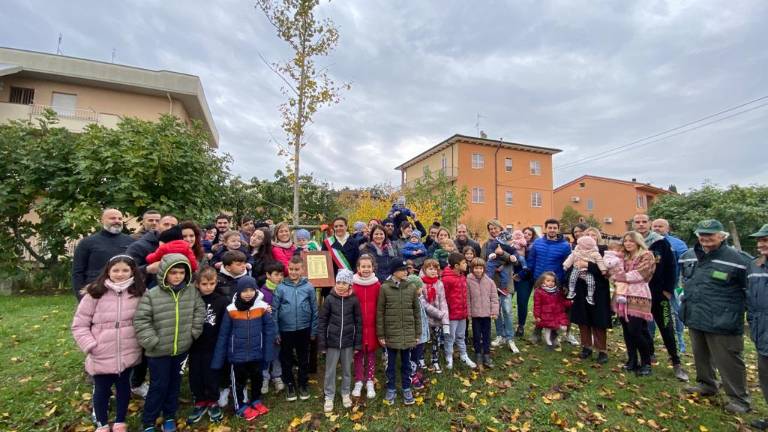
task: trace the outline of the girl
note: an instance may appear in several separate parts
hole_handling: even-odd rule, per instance
[[[182,231],[182,239],[189,244],[197,261],[198,268],[202,268],[207,264],[208,260],[203,248],[202,241],[202,233],[198,225],[194,221],[188,220],[180,223],[179,225]]]
[[[438,374],[443,373],[439,363],[439,355],[440,351],[444,346],[444,336],[450,334],[450,325],[448,305],[443,284],[439,278],[439,271],[440,269],[438,261],[434,259],[427,259],[422,268],[422,274],[421,278],[424,284],[424,296],[428,304],[442,313],[442,317],[439,320],[429,316],[429,322],[431,341],[431,356],[432,370]]]
[[[256,278],[261,287],[266,281],[265,273],[264,269],[266,264],[275,261],[272,255],[272,244],[271,235],[268,228],[257,228],[251,236],[249,242],[250,254],[253,262],[251,271],[251,275]]]
[[[119,432],[127,432],[125,419],[131,394],[130,381],[130,368],[140,362],[141,352],[133,326],[133,320],[139,301],[145,290],[143,277],[134,278],[137,268],[133,259],[127,255],[117,255],[109,260],[104,270],[97,280],[84,289],[85,295],[79,304],[71,327],[73,335],[80,349],[87,354],[85,361],[85,369],[93,378],[94,383],[93,402],[93,411],[97,421],[97,432],[108,432],[110,428],[108,421],[108,410],[113,384],[116,389],[116,416],[112,431]]]
[[[471,272],[467,277],[468,299],[472,324],[473,341],[476,359],[475,363],[490,369],[493,365],[490,356],[491,319],[496,319],[499,312],[499,298],[495,282],[486,274],[486,262],[480,258],[476,258],[471,263]]]
[[[284,275],[288,276],[288,265],[295,252],[296,247],[292,240],[292,237],[290,227],[287,222],[281,222],[275,226],[275,238],[272,244],[272,248],[271,252],[274,259],[284,265]]]
[[[364,254],[359,257],[357,264],[357,273],[353,276],[352,288],[360,304],[362,320],[362,348],[354,354],[355,385],[352,391],[352,396],[360,398],[364,379],[366,380],[366,395],[369,400],[375,398],[374,378],[376,362],[376,352],[379,346],[376,330],[376,311],[379,292],[381,283],[374,272],[375,266],[373,256]],[[383,230],[378,224],[374,229],[383,234]]]
[[[468,263],[471,263],[476,257],[474,248],[471,246],[465,246],[461,251],[464,255]]]
[[[571,301],[566,299],[558,287],[556,276],[553,272],[544,272],[538,279],[534,285],[534,316],[536,327],[542,329],[542,336],[548,350],[553,350],[558,344],[558,332],[565,332],[569,324],[569,320],[566,310],[571,305]]]

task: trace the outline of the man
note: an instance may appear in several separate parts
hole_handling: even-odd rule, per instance
[[[256,229],[254,219],[248,216],[246,216],[241,219],[241,222],[239,228],[240,235],[242,244],[243,243],[247,248],[250,243],[250,239]]]
[[[230,220],[228,215],[224,214],[219,214],[215,220],[215,227],[217,231],[217,235],[213,240],[213,248],[214,252],[221,246],[219,243],[223,234],[230,230]]]
[[[730,400],[724,409],[735,414],[742,414],[750,411],[750,400],[747,387],[745,365],[743,355],[744,344],[743,340],[747,259],[738,251],[724,243],[728,235],[719,221],[711,219],[699,222],[694,232],[698,238],[697,244],[680,258],[682,282],[684,290],[680,315],[688,329],[694,356],[697,384],[685,388],[687,392],[707,396],[717,394],[718,386],[715,370],[719,371],[725,391]]]
[[[123,215],[118,209],[109,208],[102,211],[101,220],[102,229],[80,241],[75,250],[72,265],[72,285],[74,294],[79,302],[82,297],[80,292],[85,285],[95,280],[100,274],[110,259],[116,255],[124,254],[132,241],[131,237],[123,233]]]
[[[467,226],[464,224],[459,224],[456,229],[456,237],[454,241],[456,245],[458,252],[463,253],[463,249],[467,246],[471,246],[475,252],[475,256],[478,257],[482,256],[480,244],[469,237],[468,232]]]
[[[382,224],[388,239],[391,241],[396,241],[399,237],[399,233],[395,233],[395,227],[394,222],[391,218],[387,218],[382,221]]]
[[[652,230],[661,235],[670,243],[675,259],[675,291],[670,300],[672,308],[673,321],[679,352],[686,353],[686,347],[684,337],[684,326],[679,317],[680,302],[679,297],[682,291],[679,285],[679,271],[680,267],[677,263],[682,255],[688,250],[686,243],[677,237],[670,234],[670,223],[665,219],[657,219],[652,222]],[[655,337],[655,323],[651,321],[650,328],[652,337]]]
[[[427,237],[424,243],[425,247],[429,250],[434,250],[433,245],[437,245],[437,235],[439,231],[440,226],[439,222],[434,222],[429,228]]]
[[[159,222],[161,215],[157,210],[150,210],[145,211],[141,218],[142,226],[135,232],[131,236],[132,240],[137,240],[141,238],[144,234],[148,232],[156,229],[156,226]]]
[[[653,275],[648,284],[651,291],[652,302],[651,307],[651,313],[662,337],[664,344],[672,362],[674,374],[677,379],[683,381],[688,381],[688,375],[682,367],[680,358],[677,351],[670,300],[674,294],[677,266],[671,245],[663,236],[650,230],[650,220],[647,214],[634,214],[633,221],[634,230],[643,236],[647,247],[654,254],[656,265]],[[654,355],[653,343],[650,355]]]
[[[758,373],[760,386],[764,397],[768,402],[768,224],[764,224],[759,231],[749,236],[757,239],[757,250],[760,256],[749,264],[747,272],[747,319],[749,323],[750,334],[758,353]],[[751,424],[755,428],[762,430],[768,429],[768,419],[755,419]]]

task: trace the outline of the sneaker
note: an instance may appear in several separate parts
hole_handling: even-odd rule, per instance
[[[325,398],[324,404],[323,406],[323,410],[325,413],[329,413],[333,411],[334,405],[334,400],[330,398]]]
[[[127,424],[125,423],[114,423],[112,427],[112,432],[126,432],[128,431]]]
[[[422,370],[426,370],[427,368],[427,366],[424,359],[418,361],[418,367]]]
[[[440,374],[443,372],[438,362],[433,364],[433,369],[434,373],[439,374]]]
[[[689,377],[685,370],[683,369],[681,364],[678,364],[673,366],[674,374],[677,379],[683,382],[687,382],[689,381]]]
[[[518,326],[515,332],[515,337],[520,339],[524,337],[524,326]]]
[[[176,432],[177,430],[176,423],[174,419],[168,419],[163,422],[162,427],[162,431],[165,432]]]
[[[500,337],[502,336],[498,336],[491,342],[491,346],[493,347],[497,347],[501,346],[504,342],[504,338]]]
[[[289,385],[287,387],[286,396],[286,400],[289,401],[296,401],[297,399],[297,394],[295,388]]]
[[[207,412],[209,408],[206,406],[195,406],[192,412],[187,418],[187,424],[194,424],[200,421]]]
[[[461,361],[468,367],[471,369],[475,369],[478,365],[472,361],[466,353],[465,353],[460,356]]]
[[[764,430],[768,429],[768,419],[754,419],[750,424],[750,426],[756,429],[760,430]]]
[[[597,357],[596,359],[596,363],[601,364],[606,364],[609,360],[608,356],[606,352],[599,352]]]
[[[483,357],[483,366],[489,369],[494,367],[490,354],[484,354]]]
[[[652,373],[652,369],[651,365],[642,365],[636,372],[636,376],[641,377],[650,376]]]
[[[385,402],[386,403],[390,405],[394,404],[396,397],[396,390],[392,389],[387,389],[384,400]]]
[[[508,346],[510,350],[513,354],[519,354],[520,352],[513,339],[508,341]]]
[[[223,418],[223,414],[221,408],[217,405],[213,405],[208,408],[208,413],[210,422],[212,423],[216,423],[220,422]]]
[[[452,357],[448,357],[447,359],[446,357],[446,369],[448,370],[452,370],[453,368],[453,359]]]
[[[416,402],[411,389],[405,389],[403,390],[404,404],[407,405],[412,405]]]
[[[310,395],[307,387],[305,386],[301,386],[299,389],[299,399],[304,400],[308,400],[310,397]]]
[[[217,402],[218,402],[219,407],[224,408],[228,405],[228,401],[230,393],[230,389],[228,388],[222,388],[224,389],[220,389],[220,393],[219,398]]]
[[[359,398],[361,395],[363,385],[363,381],[356,381],[353,389],[351,393],[353,397],[355,397]]]
[[[107,425],[101,426],[95,429],[95,432],[110,432],[110,427],[108,423]]]
[[[156,432],[156,430],[155,426],[148,426],[143,429],[143,432]]]
[[[579,355],[580,359],[584,360],[588,359],[592,357],[593,351],[591,348],[583,347]]]
[[[262,402],[259,401],[252,404],[251,407],[257,414],[259,416],[266,414],[270,411],[269,410]]]
[[[586,302],[590,305],[595,305],[594,299],[591,297],[587,297],[586,300]]]
[[[567,299],[572,300],[576,297],[576,292],[574,291],[569,291],[566,297]]]
[[[148,394],[149,385],[146,381],[139,386],[131,389],[132,393],[142,398],[146,398],[147,392]]]
[[[374,399],[376,395],[374,383],[373,381],[367,381],[366,386],[366,397],[369,399]]]
[[[566,339],[567,342],[574,346],[578,346],[580,345],[580,341],[572,334],[567,334],[565,339]]]
[[[723,408],[729,413],[738,415],[739,414],[745,414],[751,411],[751,408],[748,406],[744,406],[740,404],[732,402],[730,402]]]
[[[634,363],[631,362],[627,362],[622,366],[622,370],[627,372],[631,372],[636,371],[639,367]]]
[[[274,388],[275,388],[275,392],[280,392],[285,388],[285,384],[284,383],[280,377],[277,377],[272,380]]]
[[[352,399],[351,399],[349,394],[342,394],[342,404],[344,408],[351,408],[353,404]]]
[[[269,380],[264,378],[261,387],[261,394],[264,395],[268,394],[269,390]]]
[[[701,396],[712,396],[716,394],[715,390],[708,389],[698,384],[690,386],[685,386],[684,391],[690,394],[695,393],[699,394]]]
[[[247,421],[251,421],[255,419],[259,415],[257,411],[251,407],[250,406],[246,406],[241,412],[238,412],[238,415],[242,418]]]
[[[424,388],[425,386],[421,378],[417,373],[411,380],[411,385],[413,389],[420,390]]]

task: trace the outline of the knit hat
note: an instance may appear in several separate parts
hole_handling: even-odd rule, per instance
[[[162,232],[158,236],[158,240],[164,243],[166,243],[177,240],[181,240],[183,239],[181,226],[176,225]]]
[[[407,263],[403,260],[398,259],[392,261],[389,266],[389,270],[390,274],[393,274],[398,271],[407,269]]]
[[[413,230],[410,235],[409,238],[416,237],[420,239],[421,239],[422,235],[422,233],[418,230]]]
[[[579,246],[583,249],[587,250],[591,250],[596,249],[597,245],[594,239],[588,235],[584,235],[578,239],[577,242],[578,246]]]
[[[341,283],[352,284],[354,273],[351,271],[347,269],[340,269],[336,276],[336,283]]]
[[[502,241],[506,243],[513,239],[512,234],[505,230],[504,230],[497,236],[497,240]]]
[[[365,223],[361,221],[358,221],[353,224],[353,228],[355,232],[360,232],[364,229],[366,225]]]
[[[298,229],[295,233],[296,239],[299,240],[309,240],[311,236],[310,235],[309,231],[305,229]]]
[[[259,287],[257,281],[252,277],[247,275],[237,279],[237,292],[241,292],[245,289],[253,289],[258,291]]]

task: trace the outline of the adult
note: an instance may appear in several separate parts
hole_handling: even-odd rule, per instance
[[[426,238],[424,242],[425,247],[429,250],[436,244],[437,239],[437,235],[440,228],[440,223],[435,221],[430,227]]]
[[[589,225],[582,223],[576,223],[571,229],[571,238],[572,242],[571,244],[572,248],[575,248],[577,241],[585,232],[589,227]]]
[[[220,244],[221,238],[226,232],[230,230],[230,216],[222,213],[216,216],[214,223],[217,233],[213,240],[213,244],[212,248],[214,252],[223,245]]]
[[[648,249],[655,257],[656,267],[649,285],[652,296],[652,308],[653,320],[658,328],[671,361],[675,377],[681,381],[688,381],[688,376],[681,363],[677,348],[670,300],[674,294],[675,286],[675,275],[677,271],[677,264],[670,243],[662,236],[650,229],[650,220],[647,214],[640,213],[633,216],[633,226],[635,231],[642,235]],[[651,350],[652,359],[654,356],[654,348],[652,343]]]
[[[459,224],[456,229],[456,234],[454,242],[459,252],[463,251],[466,246],[471,246],[475,252],[475,256],[480,257],[481,255],[481,249],[480,244],[472,239],[469,235],[467,227],[465,224]]]
[[[511,286],[500,286],[500,278],[490,275],[497,287],[500,315],[495,319],[496,333],[497,337],[493,342],[494,346],[499,346],[505,343],[513,353],[520,353],[516,345],[514,340],[515,336],[512,318],[512,308],[510,290]],[[498,220],[493,219],[488,221],[486,227],[490,238],[484,244],[482,248],[482,255],[476,255],[487,261],[488,255],[492,253],[497,254],[495,259],[505,263],[500,271],[507,271],[506,264],[512,265],[519,264],[518,256],[505,252],[498,244],[496,239],[504,229],[502,225]],[[512,278],[509,278],[511,284]]]
[[[145,211],[141,217],[141,227],[130,236],[133,240],[137,240],[142,237],[145,233],[156,229],[156,226],[159,222],[161,215],[159,211],[150,209]]]
[[[124,254],[128,247],[133,241],[130,236],[123,233],[123,215],[118,209],[108,208],[103,211],[100,218],[102,229],[80,241],[75,249],[72,264],[72,285],[74,294],[79,303],[82,297],[81,291],[84,286],[97,278],[111,258],[117,255]]]
[[[322,250],[330,251],[332,256],[335,275],[341,269],[347,269],[353,272],[356,272],[356,265],[359,254],[359,242],[350,236],[348,229],[348,222],[346,218],[339,216],[334,219],[332,223],[333,229],[333,235],[328,237],[323,241]]]
[[[591,358],[593,352],[597,351],[596,363],[603,364],[608,361],[607,350],[607,329],[611,327],[611,298],[609,282],[595,262],[581,262],[582,266],[578,269],[574,267],[570,268],[565,280],[569,280],[570,272],[584,270],[591,274],[595,284],[593,300],[595,304],[589,304],[586,300],[588,285],[584,279],[578,278],[576,284],[576,294],[570,312],[570,321],[579,327],[581,349],[580,358],[585,359]],[[602,255],[605,250],[602,238],[602,234],[597,228],[587,227],[582,234],[592,237],[598,245],[598,249]]]
[[[375,262],[375,273],[380,282],[382,283],[390,277],[389,270],[393,262],[398,262],[402,263],[403,259],[398,250],[388,237],[384,228],[380,225],[374,225],[371,231],[370,236],[371,240],[365,243],[360,246],[360,255],[366,254],[372,256]]]
[[[203,235],[201,230],[197,223],[191,220],[181,221],[180,226],[182,234],[182,239],[189,244],[197,261],[198,268],[201,268],[207,264],[207,259],[202,245]]]
[[[764,397],[768,402],[768,224],[764,224],[761,229],[749,236],[757,239],[757,250],[760,256],[750,263],[747,272],[747,318],[750,330],[750,336],[755,345],[757,353],[758,372],[759,382]],[[755,419],[751,424],[755,428],[762,430],[768,429],[768,419]]]
[[[513,276],[515,288],[517,307],[517,327],[515,333],[515,338],[520,338],[524,337],[524,329],[528,314],[529,301],[532,292],[533,282],[533,277],[528,262],[529,251],[533,243],[539,236],[532,227],[527,227],[522,230],[526,244],[524,247],[517,246],[518,252],[525,260],[525,264],[522,269]]]
[[[397,238],[394,243],[398,249],[402,251],[404,247],[410,240],[410,236],[414,230],[414,225],[409,221],[403,221],[399,227],[398,226],[399,234]],[[419,224],[422,228],[418,230],[424,235],[425,231],[422,231],[423,227],[419,222]]]
[[[389,218],[387,218],[382,221],[382,225],[384,228],[388,238],[393,241],[397,241],[399,234],[395,229],[395,224],[393,220]]]
[[[238,228],[240,235],[241,239],[241,243],[246,246],[250,244],[250,239],[256,228],[254,217],[246,216],[241,219],[240,224]]]
[[[266,281],[266,277],[264,269],[266,264],[274,261],[272,254],[272,244],[270,232],[268,227],[263,227],[255,229],[249,241],[250,253],[253,259],[251,274],[257,281],[259,286],[263,286]]]
[[[655,268],[655,259],[653,253],[649,251],[642,235],[634,231],[630,231],[623,236],[622,243],[625,258],[624,267],[624,272],[614,276],[616,283],[625,284],[626,288],[621,292],[625,295],[615,294],[613,301],[614,309],[620,317],[628,359],[623,368],[628,371],[633,371],[639,376],[647,376],[652,373],[651,358],[651,348],[652,342],[648,327],[648,322],[653,319],[651,311],[651,291],[649,283],[653,276]]]
[[[274,233],[275,233],[271,251],[273,259],[282,264],[283,264],[285,277],[288,275],[288,265],[296,250],[290,226],[287,222],[280,222],[275,227]]]
[[[668,221],[660,218],[653,221],[651,226],[653,231],[663,236],[670,243],[675,259],[675,291],[670,300],[672,308],[673,322],[679,353],[686,353],[686,348],[684,336],[684,326],[679,317],[680,301],[679,295],[682,291],[679,285],[679,274],[680,267],[678,263],[679,259],[688,249],[686,243],[679,238],[670,233],[670,225]],[[655,323],[651,323],[651,334],[654,338],[656,328]]]
[[[693,351],[696,370],[696,385],[686,387],[686,391],[706,396],[716,394],[718,387],[715,370],[719,371],[725,392],[731,401],[724,408],[733,414],[742,414],[750,411],[750,399],[747,388],[746,371],[743,355],[743,343],[746,279],[746,272],[749,260],[738,251],[725,243],[728,236],[719,220],[710,219],[699,222],[694,232],[698,239],[697,243],[680,258],[683,292],[680,317],[688,328]]]

